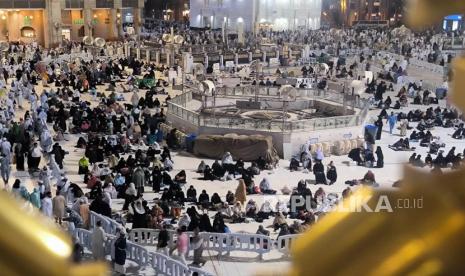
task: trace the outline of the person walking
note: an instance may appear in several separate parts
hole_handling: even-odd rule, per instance
[[[376,150],[377,160],[377,162],[376,167],[379,168],[383,168],[384,166],[384,156],[382,150],[380,146],[378,146]]]
[[[202,256],[204,248],[204,241],[202,237],[199,233],[199,229],[197,226],[194,231],[194,235],[192,239],[191,245],[194,250],[193,262],[192,265],[194,266],[198,266],[198,267],[202,266],[206,263],[206,259]]]
[[[1,154],[0,159],[0,171],[2,178],[4,182],[5,187],[8,186],[9,179],[11,171],[10,158],[4,154]]]
[[[44,215],[50,218],[54,217],[53,216],[53,209],[52,196],[51,192],[46,192],[46,194],[44,198],[42,199],[41,204],[41,210]]]
[[[95,260],[104,260],[105,258],[105,248],[106,234],[103,228],[102,227],[101,221],[96,221],[96,226],[93,230],[91,238],[92,253]]]
[[[246,191],[246,185],[244,180],[242,179],[240,179],[238,185],[236,189],[235,195],[236,201],[242,202],[240,203],[243,205],[244,205],[246,201],[246,196],[247,192]]]
[[[23,148],[21,143],[16,143],[14,147],[14,155],[15,161],[12,163],[16,163],[16,170],[19,171],[24,171],[24,162],[25,160],[24,155]]]
[[[158,238],[157,251],[158,251],[168,256],[169,255],[168,244],[169,240],[169,236],[168,232],[166,228],[166,224],[163,224],[162,229],[159,233]]]
[[[132,177],[133,183],[134,183],[137,190],[137,192],[142,194],[144,192],[145,180],[145,173],[143,169],[139,166],[135,169],[135,170],[133,174],[133,179]]]
[[[35,187],[30,195],[30,201],[32,205],[33,206],[38,209],[42,208],[41,207],[40,193],[38,188],[36,187]]]
[[[405,137],[407,134],[408,123],[407,119],[403,119],[402,121],[401,119],[400,126],[400,136]]]
[[[379,116],[377,121],[375,123],[376,128],[377,126],[376,140],[381,140],[383,125],[382,117],[380,116]]]
[[[117,238],[114,243],[114,261],[115,265],[114,266],[115,272],[122,274],[120,275],[125,275],[126,248],[127,246],[126,243],[126,233],[123,227],[122,229],[118,229]]]
[[[178,259],[184,264],[187,265],[186,259],[185,258],[188,252],[188,239],[189,239],[186,233],[185,234],[186,228],[184,225],[182,228],[178,228],[177,232],[178,238],[176,243],[176,247],[178,255]]]
[[[52,202],[53,204],[53,214],[55,218],[55,221],[61,225],[62,224],[62,220],[65,215],[66,201],[65,197],[62,195],[61,195],[59,190],[57,190],[56,195]]]
[[[393,130],[397,122],[397,117],[392,111],[390,116],[388,116],[388,121],[390,129],[390,133],[391,135],[393,134]]]
[[[34,143],[33,147],[30,153],[30,160],[28,165],[30,166],[29,169],[29,170],[33,172],[38,170],[38,169],[42,155],[42,153],[37,142],[35,143]]]

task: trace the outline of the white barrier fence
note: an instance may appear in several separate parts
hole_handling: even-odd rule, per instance
[[[136,263],[141,267],[149,265],[159,274],[174,276],[189,276],[195,273],[200,276],[211,276],[214,275],[199,268],[190,267],[170,257],[157,252],[149,253],[148,250],[141,245],[129,241],[126,243],[127,259]],[[92,252],[92,232],[88,230],[77,228],[73,234],[79,239],[82,246]],[[108,235],[105,245],[105,255],[111,255],[112,249],[112,245],[116,238],[112,235]]]
[[[300,235],[291,235],[279,237],[276,241],[265,235],[242,233],[229,233],[231,234],[218,233],[202,232],[201,235],[204,241],[204,249],[216,251],[221,255],[230,255],[231,252],[250,252],[257,253],[262,260],[264,253],[269,253],[274,248],[285,255],[289,255],[290,251],[291,242]],[[160,230],[152,229],[132,229],[129,234],[129,240],[144,246],[156,246],[158,237]],[[171,229],[168,233],[170,246],[174,246],[177,236],[176,232]],[[190,237],[194,234],[191,232],[187,232],[188,236]]]
[[[300,235],[293,235],[281,236],[276,241],[265,235],[244,233],[218,233],[202,232],[201,235],[204,241],[204,249],[216,251],[221,255],[230,255],[231,252],[250,252],[257,253],[262,260],[263,255],[272,251],[272,249],[276,249],[284,255],[289,256],[292,242]],[[161,230],[153,229],[137,228],[131,230],[128,237],[129,240],[141,246],[156,246],[158,242],[158,236]],[[98,214],[91,212],[90,217],[90,225],[93,228],[98,220],[102,221],[102,226],[106,233],[111,234],[115,234],[117,228],[122,226],[114,220]],[[169,246],[173,247],[177,239],[177,233],[173,230],[168,230],[169,240]],[[191,238],[193,235],[192,231],[185,233]],[[190,247],[190,238],[188,246]]]
[[[102,215],[96,213],[92,211],[90,213],[90,226],[93,228],[99,220],[102,224],[102,226],[106,233],[112,234],[116,233],[116,229],[119,228],[124,228],[121,224],[112,219]]]
[[[276,248],[277,248],[279,252],[283,253],[283,254],[288,256],[290,253],[290,251],[292,244],[300,235],[295,234],[293,235],[287,235],[278,237],[276,244]]]

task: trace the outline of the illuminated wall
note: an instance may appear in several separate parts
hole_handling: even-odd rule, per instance
[[[190,25],[193,27],[204,27],[221,28],[223,20],[227,20],[230,29],[236,29],[238,23],[243,22],[244,26],[247,31],[251,31],[261,23],[271,23],[274,30],[283,30],[303,28],[316,29],[320,28],[321,4],[321,0],[190,0]]]
[[[19,41],[30,42],[35,40],[40,44],[44,44],[44,27],[43,14],[42,10],[13,10],[6,11],[2,10],[0,16],[0,40],[6,40],[6,36],[7,34],[10,41]]]
[[[303,28],[314,29],[320,29],[321,4],[321,0],[259,0],[260,2],[257,21],[260,23],[271,23],[274,30],[282,30]]]
[[[243,22],[245,30],[253,30],[254,8],[255,1],[249,0],[190,0],[190,23],[191,27],[202,27],[221,28],[224,21],[227,20],[229,28],[235,29],[238,23]]]

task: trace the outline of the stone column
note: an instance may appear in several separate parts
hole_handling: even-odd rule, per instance
[[[134,8],[133,11],[134,25],[135,33],[136,35],[140,35],[141,31],[142,19],[142,9],[140,8]]]
[[[62,41],[61,36],[61,20],[62,22],[61,13],[61,9],[62,9],[60,0],[47,0],[46,4],[46,8],[44,12],[44,41],[45,47],[49,47],[57,44]]]
[[[86,6],[83,10],[84,29],[84,35],[87,36],[93,36],[92,30],[92,26],[91,26],[93,18],[92,15],[92,9],[90,8],[86,8]],[[86,2],[87,1],[83,2],[86,3]]]
[[[92,36],[93,38],[93,30],[92,26],[93,16],[93,11],[96,7],[96,0],[83,0],[84,7],[83,9],[84,29],[84,35],[87,36]]]
[[[112,38],[118,38],[119,36],[119,25],[121,25],[118,20],[117,13],[118,13],[117,9],[111,9],[110,12],[110,26],[109,37]]]
[[[114,10],[112,10],[111,15],[112,21],[115,23],[114,26],[116,30],[115,31],[115,36],[113,37],[117,38],[121,37],[123,33],[122,26],[122,0],[114,0]]]

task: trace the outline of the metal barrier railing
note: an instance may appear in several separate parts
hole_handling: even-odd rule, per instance
[[[178,117],[198,127],[211,127],[233,129],[251,129],[259,131],[272,132],[294,132],[303,131],[320,130],[344,127],[351,127],[363,124],[368,113],[369,105],[369,101],[361,99],[354,100],[354,106],[362,110],[360,113],[355,115],[320,118],[294,121],[266,120],[243,118],[217,117],[206,117],[196,112],[186,108],[187,103],[192,100],[194,87],[187,87],[186,92],[173,98],[168,103],[168,114]],[[307,89],[298,89],[298,95],[305,95],[305,97],[312,97],[316,99],[324,99],[340,103],[344,102],[344,94],[336,92],[328,91],[322,92],[317,90]],[[216,92],[224,95],[249,96],[255,95],[254,89],[238,87],[236,88],[221,88]],[[261,87],[258,94],[274,96],[277,90],[271,89],[271,94],[269,88]]]

